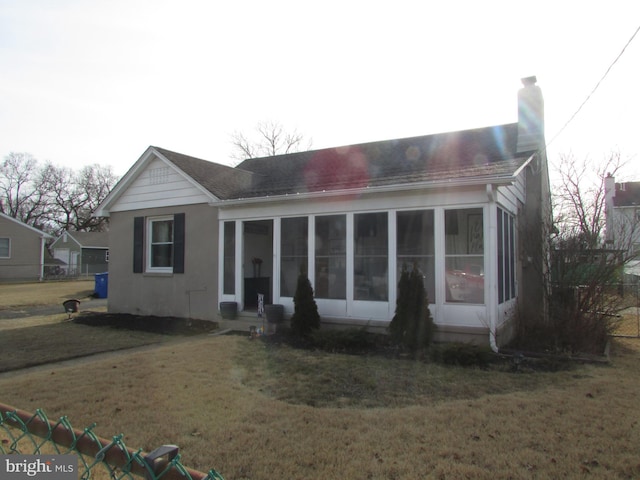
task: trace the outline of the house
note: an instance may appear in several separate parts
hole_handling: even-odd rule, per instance
[[[53,237],[14,218],[0,212],[0,281],[39,281],[43,279],[44,273],[44,268],[45,242]]]
[[[234,168],[150,146],[104,200],[95,215],[110,217],[110,312],[220,320],[219,302],[236,302],[242,315],[256,316],[257,293],[263,293],[265,302],[285,305],[285,315],[291,315],[297,275],[302,268],[311,280],[323,325],[359,325],[374,329],[385,329],[394,315],[398,281],[403,265],[418,265],[423,272],[431,310],[438,329],[436,339],[475,341],[496,346],[511,339],[511,321],[518,302],[525,308],[544,314],[543,283],[541,279],[542,251],[550,214],[549,189],[543,130],[543,99],[534,77],[529,77],[519,92],[518,123],[244,160]]]
[[[628,280],[637,280],[640,276],[640,182],[631,182],[617,183],[612,175],[608,175],[605,179],[605,209],[606,231],[606,242],[608,247],[627,252],[629,260],[625,266],[625,274]]]
[[[61,267],[65,275],[70,276],[91,275],[108,271],[109,250],[108,239],[108,232],[74,232],[64,231],[49,247],[53,257],[63,263]]]

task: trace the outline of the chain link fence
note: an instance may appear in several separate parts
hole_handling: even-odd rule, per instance
[[[623,337],[640,337],[640,283],[637,282],[633,283],[628,283],[620,284],[618,288],[618,294],[620,298],[622,308],[618,317],[613,335]]]
[[[116,436],[109,440],[103,439],[93,434],[94,424],[80,431],[73,428],[66,417],[62,417],[56,422],[50,421],[42,410],[38,410],[33,414],[0,403],[0,454],[20,454],[24,455],[41,454],[76,454],[78,458],[78,477],[83,480],[93,479],[100,480],[136,480],[141,477],[150,480],[224,480],[221,474],[213,470],[205,473],[187,468],[181,463],[178,446],[164,445],[149,453],[128,448],[122,440],[123,435]]]
[[[108,263],[101,262],[103,263],[84,263],[81,265],[69,265],[57,263],[44,263],[43,276],[45,280],[53,280],[74,279],[91,278],[96,274],[108,271]]]

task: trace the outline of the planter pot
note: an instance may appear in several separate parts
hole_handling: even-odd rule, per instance
[[[227,319],[235,319],[237,316],[237,302],[231,302],[220,302],[219,308],[222,318]]]
[[[281,323],[284,318],[284,306],[280,304],[269,304],[264,306],[265,315],[266,315],[267,322],[272,323]]]

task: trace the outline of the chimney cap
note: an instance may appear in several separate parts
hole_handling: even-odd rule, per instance
[[[535,85],[537,81],[537,77],[535,76],[528,76],[530,77],[525,77],[521,79],[522,84],[526,87],[526,86],[530,86]]]

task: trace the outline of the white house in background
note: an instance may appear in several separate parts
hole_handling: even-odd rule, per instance
[[[616,183],[614,177],[610,175],[605,179],[605,202],[606,236],[607,243],[615,248],[621,248],[630,252],[636,258],[632,260],[625,266],[625,274],[640,278],[640,182],[632,182]]]
[[[44,271],[45,243],[51,236],[14,218],[0,212],[0,281],[38,281],[43,279]]]
[[[371,328],[386,328],[394,314],[401,266],[417,264],[423,272],[438,339],[490,343],[494,348],[512,338],[511,321],[517,302],[544,315],[541,269],[530,264],[541,259],[550,213],[548,177],[544,145],[542,96],[532,76],[519,92],[518,122],[476,129],[361,144],[246,160],[234,168],[150,146],[105,199],[95,215],[110,217],[109,312],[220,320],[218,302],[237,302],[241,315],[256,315],[257,292],[264,293],[266,302],[285,305],[285,314],[292,314],[294,290],[299,269],[305,270],[313,286],[323,325],[365,325]]]

